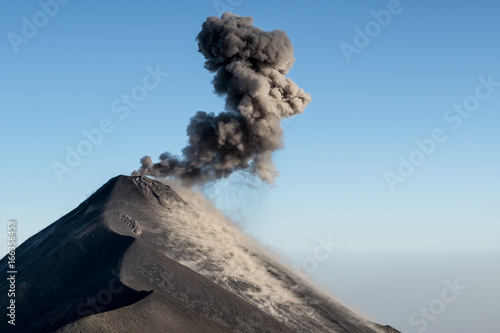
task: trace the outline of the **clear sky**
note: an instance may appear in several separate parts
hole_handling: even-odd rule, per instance
[[[500,21],[498,1],[375,1],[371,0],[299,1],[228,0],[214,1],[60,1],[56,9],[51,1],[21,1],[5,0],[0,3],[0,125],[1,169],[4,176],[0,193],[0,220],[18,219],[18,239],[22,242],[78,205],[110,178],[139,168],[139,158],[147,154],[155,158],[165,151],[179,153],[186,142],[185,128],[190,117],[198,110],[223,111],[224,100],[212,93],[211,74],[203,68],[204,58],[197,51],[196,37],[204,20],[228,8],[240,16],[253,16],[257,27],[285,30],[295,46],[296,63],[288,75],[314,99],[302,114],[284,123],[286,148],[273,156],[281,175],[272,189],[240,175],[206,189],[209,196],[217,196],[217,205],[241,222],[249,233],[288,256],[305,256],[313,251],[319,237],[329,237],[348,253],[500,253],[500,176],[499,134],[500,112]],[[147,74],[157,71],[157,81],[148,81],[151,90],[140,101],[125,109],[120,97],[138,90]],[[66,164],[67,147],[89,153],[58,176],[53,163]],[[98,128],[103,134],[91,146],[85,145],[85,132]],[[250,182],[259,185],[257,189],[241,185]]]

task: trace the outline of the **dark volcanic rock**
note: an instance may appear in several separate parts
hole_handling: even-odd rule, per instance
[[[232,225],[207,220],[210,215],[193,208],[168,186],[145,177],[120,176],[112,179],[75,209],[22,244],[17,250],[16,330],[3,319],[0,324],[0,332],[177,332],[377,332],[398,332],[388,326],[384,327],[367,321],[321,293],[245,242],[243,237]],[[0,282],[0,292],[5,295],[8,289],[7,281]],[[0,261],[0,271],[7,271],[7,256]]]

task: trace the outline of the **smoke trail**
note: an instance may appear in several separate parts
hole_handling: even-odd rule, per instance
[[[225,111],[217,114],[199,111],[190,120],[187,130],[189,143],[182,151],[182,159],[167,152],[160,155],[160,163],[153,163],[150,156],[144,156],[141,160],[141,168],[133,175],[149,175],[157,177],[178,177],[187,185],[198,184],[225,177],[238,170],[246,170],[257,174],[262,180],[272,183],[278,174],[271,157],[272,152],[283,147],[281,120],[303,112],[305,107],[311,100],[310,95],[300,88],[290,79],[286,77],[294,62],[293,47],[285,32],[278,30],[267,32],[253,26],[253,17],[242,17],[226,12],[220,17],[210,17],[203,23],[201,32],[197,36],[199,50],[205,57],[205,68],[211,72],[216,73],[212,82],[217,94],[226,98]]]

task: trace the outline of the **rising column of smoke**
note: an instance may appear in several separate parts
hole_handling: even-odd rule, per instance
[[[150,156],[144,156],[141,160],[141,168],[134,175],[149,175],[157,177],[178,177],[187,185],[200,184],[227,176],[238,170],[246,170],[257,174],[262,180],[272,183],[278,174],[271,157],[272,152],[283,147],[281,120],[303,112],[306,105],[311,101],[311,97],[286,76],[294,63],[293,46],[285,32],[278,30],[267,32],[253,26],[253,17],[242,17],[226,12],[220,17],[210,17],[203,23],[201,32],[197,36],[199,50],[204,56],[206,60],[204,67],[211,72],[216,73],[212,81],[216,94],[226,97],[225,111],[217,114],[198,111],[190,120],[187,130],[189,143],[182,151],[182,157],[177,157],[167,152],[160,155],[160,163],[153,163]]]

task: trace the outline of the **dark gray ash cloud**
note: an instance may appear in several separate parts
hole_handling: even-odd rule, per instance
[[[264,181],[272,183],[278,174],[271,156],[273,151],[283,148],[281,120],[302,113],[311,99],[310,95],[296,85],[291,79],[286,77],[294,62],[292,43],[284,31],[276,30],[268,32],[253,26],[253,17],[242,17],[226,12],[220,17],[210,17],[203,23],[201,32],[197,36],[199,50],[206,59],[204,68],[215,74],[213,81],[215,93],[226,98],[225,111],[217,114],[198,111],[190,120],[187,130],[189,143],[182,151],[182,157],[175,156],[167,152],[162,154],[158,163],[154,163],[149,155],[141,158],[141,168],[134,175],[150,175],[156,177],[173,177],[181,179],[186,185],[201,184],[228,176],[234,171],[243,170],[255,173]]]

